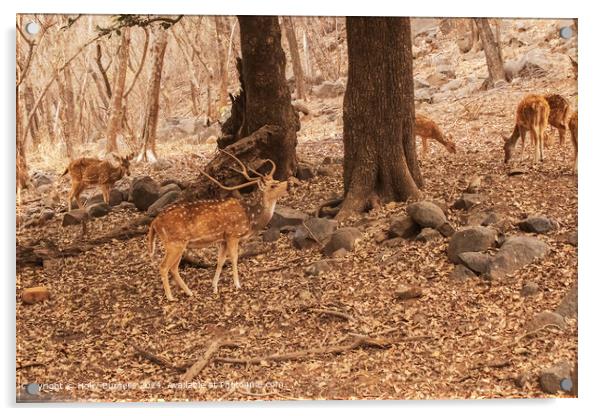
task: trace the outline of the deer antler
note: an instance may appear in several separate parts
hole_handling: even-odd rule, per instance
[[[254,181],[258,178],[252,178],[249,176],[247,168],[241,160],[231,153],[223,149],[219,150],[232,158],[241,166],[242,170],[242,171],[231,167],[230,169],[242,175],[249,181]],[[250,170],[254,172],[252,173],[258,173],[256,172],[251,169]]]
[[[234,186],[226,186],[222,184],[216,179],[211,176],[202,170],[200,170],[200,172],[213,182],[215,183],[221,188],[225,190],[229,190],[230,191],[240,189],[248,186],[257,184],[261,179],[262,178],[257,178],[250,181],[249,182]]]

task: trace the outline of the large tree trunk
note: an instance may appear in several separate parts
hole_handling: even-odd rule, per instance
[[[345,198],[337,218],[343,219],[351,214],[386,201],[400,201],[419,196],[420,192],[411,172],[408,161],[416,159],[413,127],[414,121],[414,105],[410,18],[399,18],[347,17],[348,56],[349,60],[348,81],[344,99],[343,115],[344,129],[344,182]],[[415,164],[416,174],[420,171]]]
[[[305,78],[302,67],[301,62],[294,25],[291,17],[285,15],[282,19],[291,56],[291,60],[293,65],[293,70],[295,78],[296,88],[296,95],[297,99],[306,100],[307,97],[305,85]]]
[[[142,136],[142,149],[137,159],[139,161],[147,161],[154,162],[157,160],[156,151],[156,132],[158,120],[160,89],[163,61],[167,44],[167,33],[163,28],[158,27],[153,29],[153,35],[154,39],[152,49],[152,70],[147,93],[147,103],[145,113]]]
[[[218,106],[220,109],[226,105],[228,101],[228,75],[226,70],[227,64],[226,40],[229,35],[226,25],[225,18],[222,16],[214,16],[215,30],[217,47],[218,69],[220,82]]]
[[[270,136],[270,143],[260,149],[260,157],[272,159],[276,164],[275,179],[284,180],[296,172],[297,162],[295,149],[297,144],[296,133],[300,127],[298,116],[291,104],[291,96],[285,79],[285,55],[281,45],[281,32],[277,16],[239,16],[242,59],[238,63],[241,85],[241,93],[233,100],[231,116],[221,128],[225,136],[219,143],[220,147],[224,147],[250,135],[265,125],[275,126],[277,133]]]
[[[500,46],[495,39],[487,18],[475,18],[474,21],[477,26],[485,54],[489,73],[489,85],[494,86],[497,84],[505,82],[506,80]]]
[[[23,97],[27,116],[28,118],[30,115],[35,101],[32,87],[27,81],[24,85]],[[39,144],[39,135],[38,131],[40,126],[39,123],[38,112],[36,111],[33,116],[32,123],[30,124],[29,133],[31,135],[32,143],[35,149]]]
[[[130,43],[130,29],[124,28],[121,33],[120,51],[117,60],[117,65],[114,85],[112,89],[110,113],[109,119],[107,124],[106,147],[106,152],[114,152],[118,151],[117,142],[117,135],[121,128],[123,117],[123,97],[125,88],[125,84],[128,66]]]

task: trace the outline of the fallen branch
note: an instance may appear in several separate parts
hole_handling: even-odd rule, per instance
[[[346,313],[335,310],[329,309],[315,308],[311,308],[310,310],[317,313],[328,315],[330,315],[341,318],[348,321],[353,321],[354,319],[353,317]]]
[[[193,380],[196,376],[202,372],[204,368],[208,365],[211,360],[213,356],[219,349],[223,344],[223,339],[220,337],[210,343],[207,349],[201,358],[192,365],[185,373],[181,378],[181,382],[189,382]]]
[[[528,332],[520,336],[514,340],[505,344],[503,344],[497,347],[492,349],[488,348],[484,348],[475,352],[471,355],[486,353],[484,352],[490,353],[495,352],[508,347],[513,346],[517,344],[522,340],[530,337],[544,330],[548,330],[552,328],[561,329],[558,325],[554,324],[547,324],[537,329],[529,332]]]
[[[170,369],[181,371],[184,369],[175,365],[166,359],[162,357],[145,350],[138,346],[134,344],[129,345],[134,349],[137,354],[146,359],[154,363]]]

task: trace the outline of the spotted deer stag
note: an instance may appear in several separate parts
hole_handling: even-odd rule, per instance
[[[110,191],[116,182],[121,179],[124,175],[130,176],[130,161],[133,157],[133,154],[126,157],[115,156],[119,163],[116,167],[107,160],[102,160],[94,158],[80,158],[72,161],[68,166],[61,176],[65,176],[68,172],[71,179],[71,189],[68,195],[68,209],[71,210],[71,203],[74,197],[79,208],[83,208],[80,199],[80,195],[86,188],[97,185],[101,187],[104,201],[108,204]]]
[[[522,141],[521,158],[524,151],[527,131],[530,134],[531,140],[534,145],[533,159],[533,163],[543,161],[543,146],[545,131],[547,127],[550,113],[550,107],[545,97],[538,95],[531,94],[524,97],[520,102],[517,108],[515,126],[512,135],[508,138],[504,138],[504,151],[505,155],[504,162],[508,163],[512,156],[518,140],[520,136]]]
[[[238,158],[222,150],[241,166],[242,170],[233,169],[243,175],[247,182],[236,186],[225,186],[205,172],[201,171],[205,176],[224,190],[232,191],[257,184],[259,191],[253,199],[245,200],[232,197],[220,200],[205,200],[174,204],[158,215],[151,224],[148,236],[149,253],[154,255],[156,236],[160,237],[165,249],[165,256],[160,265],[160,273],[167,300],[174,301],[169,283],[170,271],[180,288],[189,296],[193,294],[179,274],[178,268],[183,253],[186,248],[200,249],[217,243],[218,247],[217,265],[213,281],[213,292],[217,293],[218,282],[226,257],[230,258],[234,283],[237,289],[241,288],[237,266],[239,241],[247,239],[265,227],[272,217],[277,200],[287,193],[287,182],[275,180],[272,176],[276,169],[274,162],[268,159],[273,168],[269,173],[263,175],[254,170],[248,169],[258,177],[250,177],[247,168]]]
[[[440,143],[451,153],[456,153],[456,147],[451,134],[445,137],[442,131],[436,123],[424,115],[416,114],[415,119],[415,135],[422,137],[422,154],[424,159],[427,155],[428,145],[427,139],[433,139]]]
[[[560,95],[556,94],[547,94],[545,98],[550,108],[550,112],[548,120],[549,125],[557,129],[559,134],[559,143],[562,147],[564,143],[566,131],[569,129],[569,120],[571,113],[570,105],[566,99]],[[546,146],[551,145],[551,136],[546,133],[545,142]]]

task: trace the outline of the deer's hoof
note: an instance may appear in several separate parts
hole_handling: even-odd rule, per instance
[[[193,296],[193,292],[189,290],[190,291],[185,292],[187,296],[191,297]]]
[[[175,298],[172,296],[167,296],[168,301],[173,302],[175,301]]]

